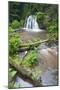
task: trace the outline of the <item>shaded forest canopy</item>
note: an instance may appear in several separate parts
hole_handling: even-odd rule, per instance
[[[32,14],[36,14],[37,12],[41,12],[47,14],[48,16],[49,14],[51,18],[55,17],[56,19],[58,15],[58,5],[56,4],[45,4],[39,3],[41,4],[35,3],[27,3],[23,2],[25,3],[21,2],[10,2],[8,3],[9,5],[9,22],[13,21],[15,19],[19,20],[23,19],[23,20],[27,17]]]

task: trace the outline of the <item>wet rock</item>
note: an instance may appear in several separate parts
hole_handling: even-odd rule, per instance
[[[45,44],[47,43],[41,43],[38,47],[39,52],[41,49],[47,49],[49,47]]]
[[[58,78],[55,78],[58,76],[56,70],[52,69],[48,70],[47,69],[41,77],[42,82],[43,86],[50,86],[54,85],[54,86],[58,85]],[[56,73],[56,74],[55,75],[55,73]]]
[[[15,83],[19,84],[21,88],[22,87],[33,87],[33,84],[30,83],[25,80],[25,81],[21,78],[18,76],[17,75]]]
[[[55,56],[57,56],[58,52],[57,53],[57,48],[48,48],[48,52],[54,55]]]
[[[42,49],[40,52],[40,58],[44,64],[47,68],[50,67],[55,69],[58,68],[58,60],[57,56],[58,58],[57,51],[55,51],[55,49],[48,48],[46,49]]]

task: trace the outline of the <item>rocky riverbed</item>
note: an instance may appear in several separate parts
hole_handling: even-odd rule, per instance
[[[26,49],[22,51],[19,51],[17,55],[12,57],[13,58],[9,58],[9,64],[17,71],[15,77],[14,74],[16,73],[12,74],[12,79],[11,79],[13,82],[13,86],[14,86],[13,88],[29,87],[36,87],[41,86],[39,87],[44,86],[50,86],[54,85],[54,86],[58,85],[58,45],[56,43],[52,43],[51,45],[49,44],[48,46],[48,44],[44,42],[42,43],[36,47],[30,50],[26,50]],[[22,43],[24,46],[24,43],[28,43],[35,42],[41,40],[45,40],[47,38],[47,34],[46,32],[34,33],[29,32],[25,31],[27,32],[22,32],[18,33],[20,34],[21,41],[22,39]],[[21,64],[25,61],[27,60],[25,58],[29,57],[29,54],[33,51],[35,51],[33,50],[37,51],[37,56],[38,54],[37,60],[37,64],[32,68],[25,66],[27,65]],[[9,82],[11,85],[11,81],[9,79]],[[10,84],[10,89],[11,87],[11,86]],[[10,73],[12,72],[11,70]]]
[[[18,64],[18,72],[19,72],[19,67],[20,69],[23,68],[21,69],[27,71],[27,73],[25,72],[24,74],[21,70],[20,73],[22,72],[23,76],[22,79],[19,75],[18,77],[18,74],[16,75],[15,84],[17,84],[22,85],[19,87],[27,87],[42,86],[50,86],[55,85],[53,86],[58,85],[58,47],[57,46],[53,46],[49,47],[43,43],[37,48],[38,57],[38,61],[37,65],[33,68],[32,69],[30,68],[24,67],[26,66],[23,67],[19,64],[16,63],[15,61],[13,62],[17,64],[15,65],[14,63],[13,65],[16,69],[17,67]],[[23,57],[30,51],[25,51],[21,53],[20,52],[18,56],[21,58],[25,58]],[[23,78],[25,74],[26,77],[23,79]],[[19,61],[23,62],[22,59]],[[36,83],[33,82],[37,81],[36,82]],[[11,62],[10,64],[12,65]],[[27,78],[28,76],[28,80]]]

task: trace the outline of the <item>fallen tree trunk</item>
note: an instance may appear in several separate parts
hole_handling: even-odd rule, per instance
[[[48,41],[48,39],[42,41],[40,41],[29,43],[24,44],[20,44],[20,47],[25,47],[32,46],[36,46],[40,44]]]
[[[34,86],[39,87],[37,86],[42,86],[41,81],[36,79],[31,78],[33,77],[32,72],[28,71],[19,64],[18,64],[12,60],[9,60],[9,64],[15,68],[24,78],[25,76],[25,80],[27,78],[31,81]],[[18,61],[17,60],[17,62],[18,62]]]
[[[48,41],[48,40],[47,38],[46,40],[34,42],[35,43],[30,43],[20,44],[19,50],[17,51],[27,51],[25,50],[35,49],[33,48],[39,46],[39,44],[43,43]]]
[[[34,47],[38,47],[39,45],[40,44],[46,42],[50,43],[49,42],[49,39],[44,40],[40,41],[30,43],[20,44],[19,50],[17,51],[24,51],[34,49]],[[53,41],[55,40],[51,39],[52,42],[55,42]],[[57,41],[57,40],[56,39],[56,41]]]

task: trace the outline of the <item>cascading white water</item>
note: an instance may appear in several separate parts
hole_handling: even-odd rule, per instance
[[[39,29],[38,24],[36,20],[36,17],[31,15],[30,15],[27,20],[26,27],[28,29]]]
[[[27,31],[31,31],[32,33],[33,31],[36,32],[42,31],[41,28],[40,30],[37,22],[36,17],[35,15],[30,15],[27,19],[25,23],[25,28],[23,28]]]

